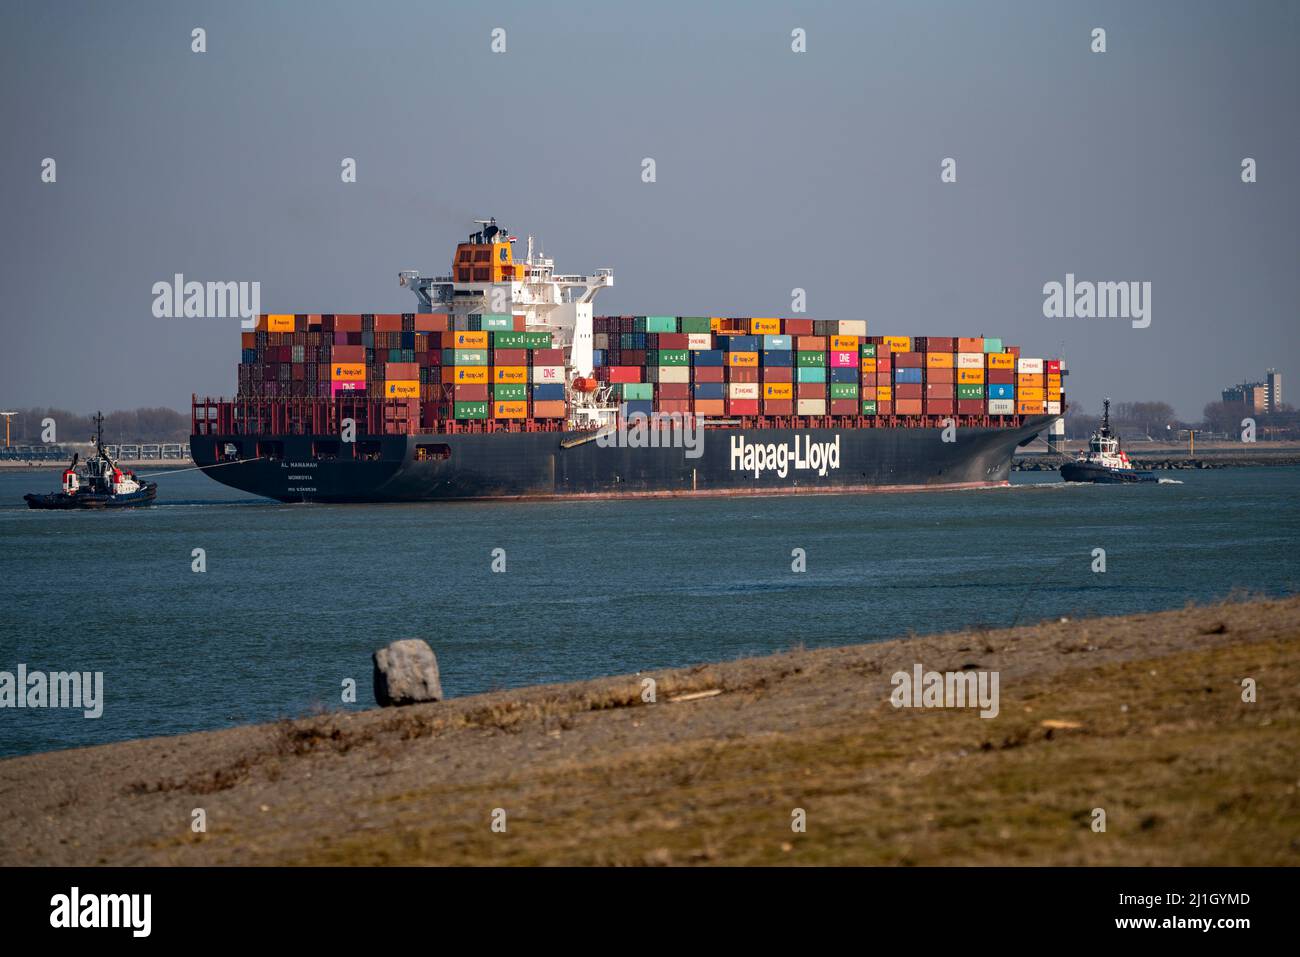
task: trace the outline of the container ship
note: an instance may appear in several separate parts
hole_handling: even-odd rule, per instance
[[[864,319],[656,316],[595,316],[593,300],[615,280],[611,268],[579,276],[559,273],[528,236],[525,259],[514,257],[515,238],[489,218],[456,248],[450,276],[423,277],[414,271],[399,272],[399,284],[417,297],[411,313],[265,314],[243,338],[237,395],[232,400],[193,396],[191,448],[195,464],[223,484],[284,502],[391,502],[491,499],[823,493],[978,487],[1008,484],[1012,455],[1065,411],[1062,362],[1026,356],[997,337],[870,336]]]

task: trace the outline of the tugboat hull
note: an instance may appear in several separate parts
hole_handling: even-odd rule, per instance
[[[1062,466],[1060,470],[1063,479],[1067,482],[1074,482],[1104,484],[1130,484],[1157,481],[1155,475],[1148,470],[1125,469],[1116,469],[1090,463],[1071,462]]]
[[[140,489],[134,492],[123,494],[105,494],[85,491],[69,494],[61,492],[42,495],[28,494],[23,497],[30,508],[41,510],[95,510],[147,506],[153,504],[156,498],[157,488],[156,482],[143,483]]]

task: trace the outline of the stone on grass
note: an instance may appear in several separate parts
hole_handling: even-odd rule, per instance
[[[437,660],[433,651],[427,643],[420,639],[405,639],[393,642],[374,653],[374,695],[378,704],[383,707],[441,701],[443,696]]]

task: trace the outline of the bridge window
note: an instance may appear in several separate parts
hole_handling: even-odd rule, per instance
[[[242,443],[232,442],[226,442],[224,443],[218,443],[215,452],[215,456],[218,460],[229,461],[237,461],[243,457]]]
[[[451,457],[451,447],[445,444],[421,444],[416,446],[415,457],[416,462],[446,460]]]
[[[356,442],[356,457],[364,461],[379,461],[382,456],[382,447],[381,442],[374,440]]]
[[[338,458],[340,447],[340,442],[336,440],[322,440],[313,443],[313,456],[318,460],[334,460]]]
[[[257,442],[257,456],[271,460],[282,460],[284,456],[284,442],[276,441]]]

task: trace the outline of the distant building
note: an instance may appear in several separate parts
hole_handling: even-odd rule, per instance
[[[1229,387],[1222,392],[1223,403],[1243,405],[1253,414],[1264,414],[1278,411],[1282,403],[1281,374],[1270,368],[1265,382],[1243,383]]]

